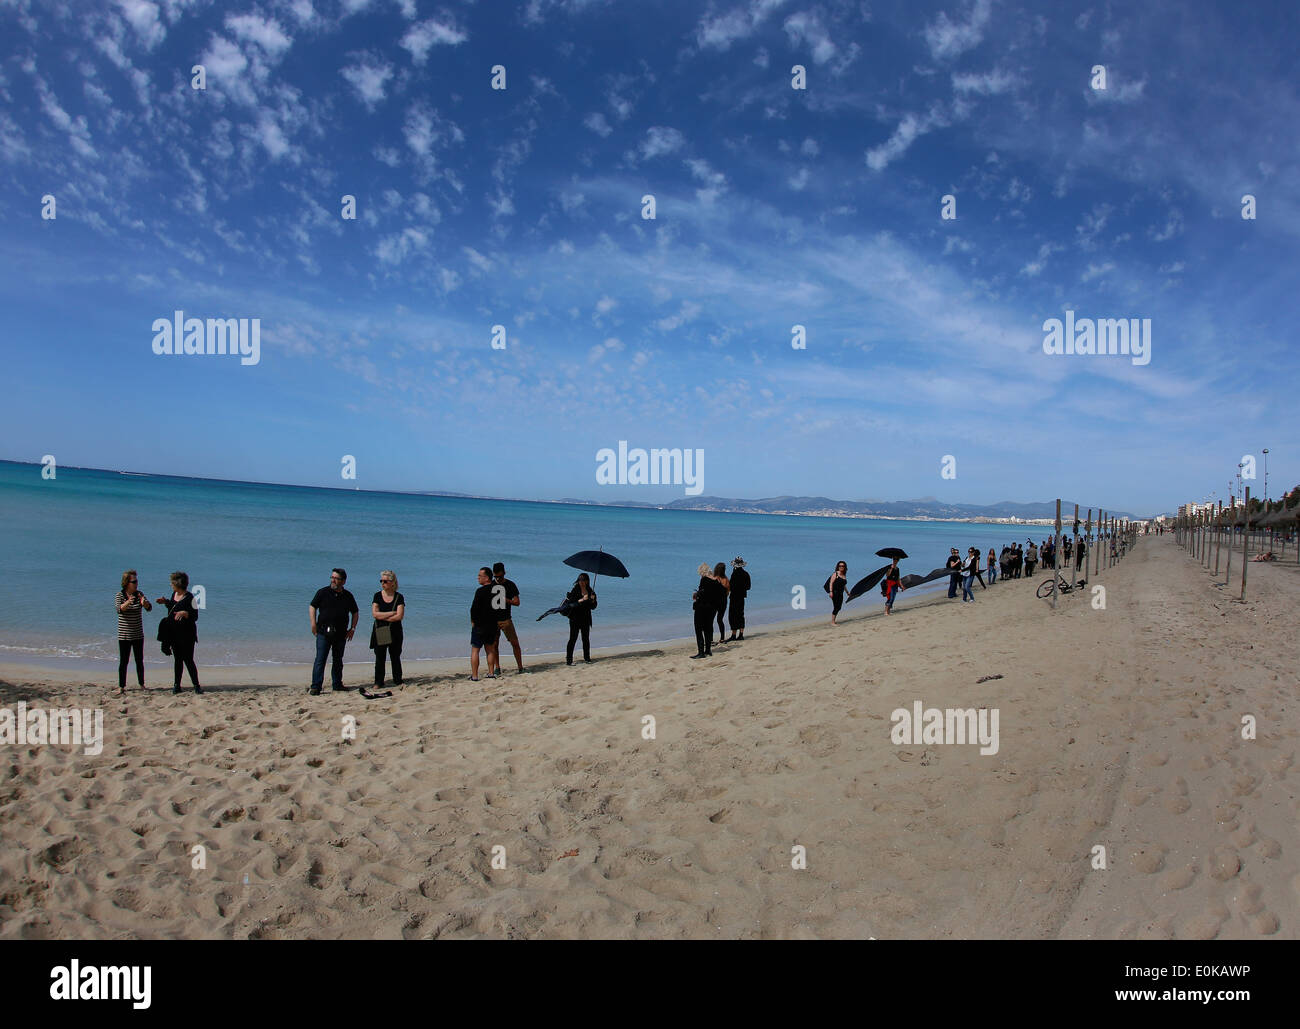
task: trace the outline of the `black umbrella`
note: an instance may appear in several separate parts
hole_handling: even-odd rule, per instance
[[[602,551],[584,551],[576,553],[565,559],[562,563],[597,576],[603,574],[618,577],[627,578],[630,574],[622,562],[611,554]]]
[[[850,601],[870,590],[879,583],[891,566],[887,565],[874,571],[854,585],[846,601]]]
[[[880,550],[876,551],[876,555],[882,557],[890,559],[896,558],[900,560],[908,558],[908,554],[900,548],[887,547]]]

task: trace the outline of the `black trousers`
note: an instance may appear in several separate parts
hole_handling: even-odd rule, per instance
[[[718,610],[716,615],[718,628],[718,639],[721,642],[726,632],[726,628],[724,623],[725,607]]]
[[[131,640],[119,640],[119,667],[118,671],[119,689],[125,689],[126,672],[128,667],[130,656],[133,652],[136,665],[138,684],[143,687],[144,683],[143,662],[143,639]]]
[[[174,686],[179,687],[182,677],[182,672],[187,670],[192,684],[199,685],[196,666],[194,660],[195,640],[173,641],[172,649],[174,664]]]
[[[572,664],[573,656],[576,642],[580,633],[582,641],[584,660],[590,660],[590,624],[583,624],[570,620],[570,632],[566,650],[566,662]]]
[[[384,685],[386,658],[390,659],[394,685],[401,685],[403,678],[401,659],[402,642],[395,639],[391,645],[375,645],[375,686],[380,688]]]
[[[732,598],[730,608],[729,619],[730,627],[733,632],[739,631],[743,631],[745,627],[745,616],[744,612],[745,602],[745,598]]]
[[[948,598],[955,598],[957,594],[957,590],[961,580],[961,576],[954,574],[950,576],[950,584],[948,594]]]
[[[710,653],[713,640],[713,629],[714,613],[712,609],[706,609],[702,611],[698,610],[695,613],[694,624],[698,653]]]

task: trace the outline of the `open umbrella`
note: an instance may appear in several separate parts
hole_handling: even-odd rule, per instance
[[[870,590],[879,583],[892,565],[885,565],[871,573],[853,586],[846,600],[850,601]]]
[[[889,559],[897,558],[898,560],[906,559],[908,556],[906,552],[899,548],[888,547],[877,551],[875,555]]]
[[[630,574],[622,562],[612,555],[605,553],[603,549],[596,551],[584,551],[576,553],[565,559],[563,563],[582,571],[597,575],[603,574],[618,577],[627,578]]]

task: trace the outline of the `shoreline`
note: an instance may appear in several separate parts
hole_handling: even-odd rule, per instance
[[[1267,564],[1251,570],[1251,602],[1243,605],[1169,539],[1149,538],[1092,582],[1106,587],[1105,609],[1072,592],[1052,611],[1030,581],[999,582],[967,605],[939,595],[870,622],[769,627],[703,661],[688,660],[693,647],[644,646],[603,653],[592,665],[539,664],[533,674],[470,683],[463,660],[413,673],[391,698],[365,702],[354,692],[308,698],[299,671],[279,689],[258,674],[196,696],[164,688],[108,699],[105,687],[45,679],[0,684],[0,707],[37,698],[104,698],[104,751],[95,757],[65,746],[5,746],[13,772],[0,791],[0,938],[1007,938],[1295,938],[1300,931],[1294,822],[1300,814],[1295,697],[1300,646],[1293,629],[1300,567]],[[957,741],[893,742],[890,722],[919,702],[927,708],[999,710],[1000,744],[993,754]],[[190,849],[205,844],[208,868],[195,872]],[[1258,737],[1242,738],[1242,714],[1258,719]],[[805,848],[806,868],[792,868],[792,847]]]

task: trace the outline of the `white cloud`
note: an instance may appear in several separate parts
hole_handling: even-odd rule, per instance
[[[461,278],[455,271],[445,268],[439,268],[439,278],[441,287],[444,292],[451,292],[458,288],[461,282]]]
[[[598,314],[606,314],[618,306],[618,302],[613,298],[603,294],[602,297],[597,301],[595,309]]]
[[[226,28],[239,39],[255,44],[272,57],[277,57],[290,47],[292,41],[276,21],[264,19],[256,15],[229,15],[225,21]]]
[[[1100,264],[1090,262],[1087,266],[1081,277],[1081,282],[1085,283],[1105,275],[1114,270],[1116,266],[1114,262],[1107,260]]]
[[[486,272],[492,269],[493,263],[490,259],[473,248],[469,247],[462,247],[463,251],[466,255],[471,264],[472,264],[481,271]]]
[[[42,82],[38,80],[38,90],[42,108],[56,127],[68,134],[69,141],[75,150],[84,157],[91,158],[97,157],[96,151],[90,142],[90,137],[85,116],[79,116],[74,119],[65,111],[56,98]]]
[[[979,44],[983,37],[983,31],[989,19],[991,11],[991,0],[974,0],[968,22],[953,22],[945,12],[941,12],[936,20],[925,27],[924,35],[932,56],[938,61],[957,56]]]
[[[411,150],[421,157],[427,157],[430,153],[434,142],[439,138],[439,134],[434,128],[432,117],[428,109],[418,103],[408,110],[403,132],[406,141]]]
[[[971,73],[967,74],[954,73],[951,78],[953,89],[959,93],[973,93],[983,95],[999,95],[1010,91],[1021,84],[1021,80],[1015,75],[1003,69],[995,69],[982,74]]]
[[[804,43],[810,47],[814,63],[820,65],[825,63],[836,55],[837,49],[816,13],[799,12],[786,19],[784,27],[792,46]]]
[[[873,171],[881,171],[890,163],[905,152],[916,139],[935,128],[944,126],[946,122],[935,113],[931,112],[922,118],[910,113],[904,116],[889,139],[883,143],[868,150],[866,156],[866,163]]]
[[[703,311],[701,305],[690,301],[684,301],[677,314],[658,320],[655,325],[662,331],[672,331],[693,320]]]
[[[675,152],[685,144],[685,138],[681,132],[673,128],[656,126],[649,129],[645,139],[638,148],[641,157],[647,160]]]
[[[588,129],[602,137],[608,137],[613,131],[604,114],[599,112],[594,112],[587,115],[583,123]]]
[[[750,4],[737,7],[720,15],[704,18],[696,29],[696,41],[701,48],[715,48],[726,52],[735,41],[751,36],[769,15],[784,4],[785,0],[751,0]]]
[[[805,139],[801,145],[800,150],[804,156],[814,158],[818,156],[820,152],[819,145],[815,139],[810,137]]]
[[[400,265],[411,255],[427,249],[429,244],[429,236],[421,230],[409,226],[400,233],[383,238],[376,248],[375,255],[381,263],[392,265]]]
[[[795,191],[802,191],[806,186],[810,177],[810,171],[806,168],[801,168],[795,175],[789,178],[788,183],[789,187]]]
[[[703,183],[703,187],[696,191],[697,200],[706,205],[711,205],[726,189],[727,180],[724,174],[713,169],[704,159],[687,159],[686,163],[694,178]]]
[[[362,55],[355,64],[342,69],[341,74],[350,84],[363,104],[371,110],[386,97],[385,83],[393,76],[393,67],[372,55]]]
[[[159,8],[157,4],[146,0],[117,0],[117,4],[126,20],[140,38],[146,49],[152,49],[166,37],[166,30],[159,20]]]
[[[468,34],[458,28],[450,21],[445,22],[434,19],[429,19],[411,26],[401,40],[399,44],[410,52],[413,62],[418,65],[424,63],[431,48],[435,45],[458,45],[468,40]]]

